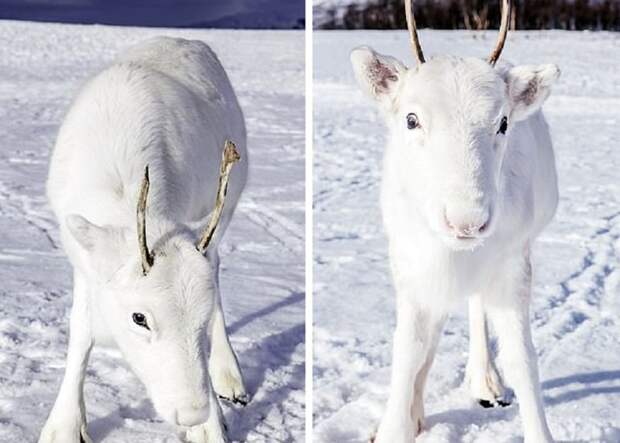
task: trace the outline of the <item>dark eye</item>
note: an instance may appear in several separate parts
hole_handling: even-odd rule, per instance
[[[410,113],[406,116],[407,122],[407,128],[411,130],[411,129],[415,129],[419,127],[420,126],[418,116],[414,113]]]
[[[150,328],[147,322],[147,320],[144,314],[138,312],[132,314],[132,319],[135,324],[144,328],[148,330],[150,330]]]
[[[498,128],[497,134],[505,134],[507,130],[508,126],[507,117],[505,116],[503,116],[501,121],[499,129]]]

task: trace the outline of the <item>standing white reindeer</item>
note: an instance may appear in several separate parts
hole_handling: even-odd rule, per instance
[[[237,403],[248,401],[240,370],[226,333],[218,282],[218,244],[229,222],[247,179],[246,133],[243,116],[226,73],[212,50],[202,42],[159,37],[134,46],[86,85],[73,104],[61,128],[52,157],[48,183],[48,196],[60,224],[61,241],[74,269],[74,287],[66,371],[56,401],[40,437],[39,443],[88,443],[83,387],[89,354],[94,344],[116,345],[148,391],[156,410],[192,443],[227,442],[220,406],[214,392]],[[240,155],[239,165],[230,171]]]
[[[354,71],[361,88],[377,101],[390,133],[385,152],[381,201],[385,228],[387,232],[392,273],[397,295],[397,323],[394,335],[391,389],[385,412],[376,435],[376,443],[410,443],[424,427],[423,392],[449,306],[463,297],[470,297],[470,349],[467,375],[472,395],[488,406],[503,402],[504,389],[488,355],[485,316],[489,318],[497,334],[500,348],[499,358],[506,380],[512,385],[519,402],[526,443],[552,442],[541,399],[536,353],[532,342],[529,321],[531,285],[530,247],[533,241],[554,215],[558,200],[555,160],[548,127],[540,109],[560,71],[555,65],[495,66],[507,36],[510,2],[504,0],[500,35],[496,46],[488,60],[439,55],[426,63],[417,36],[411,1],[406,0],[407,22],[418,67],[410,69],[396,59],[378,54],[366,46],[354,50],[351,55]]]

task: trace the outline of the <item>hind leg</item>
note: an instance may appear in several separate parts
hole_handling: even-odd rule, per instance
[[[471,396],[480,403],[483,407],[506,406],[510,404],[505,395],[506,391],[496,370],[489,356],[488,341],[488,333],[483,305],[479,295],[472,295],[469,300],[469,329],[470,333],[469,342],[469,352],[465,379],[469,386]]]

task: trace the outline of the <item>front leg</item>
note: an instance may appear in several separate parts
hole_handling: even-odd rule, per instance
[[[423,366],[416,376],[414,388],[413,399],[412,415],[416,431],[416,436],[424,431],[425,423],[425,416],[423,400],[426,382],[434,359],[441,334],[441,329],[445,320],[441,319],[430,332],[430,347],[427,353],[427,356]]]
[[[421,306],[408,299],[398,301],[397,312],[397,326],[394,334],[391,384],[388,402],[374,441],[378,443],[410,443],[415,440],[419,425],[423,422],[423,407],[422,400],[423,384],[426,374],[422,373],[427,362],[429,368],[433,358],[429,354],[433,351],[435,338],[439,335],[445,318],[443,314]],[[416,381],[419,377],[420,381],[417,387],[421,392],[416,393]],[[414,408],[414,399],[417,401]]]
[[[227,437],[225,420],[219,403],[214,391],[212,384],[209,385],[209,415],[206,423],[188,428],[182,438],[188,443],[226,443],[229,441]]]
[[[217,297],[213,314],[210,323],[210,340],[211,346],[209,360],[209,374],[215,391],[220,397],[239,404],[246,405],[249,401],[249,396],[247,393],[237,358],[230,343],[226,328],[219,289],[219,256],[216,251],[210,255],[210,259],[214,267]]]
[[[81,277],[76,273],[74,279],[74,291],[70,322],[70,333],[65,373],[56,401],[39,438],[39,443],[92,443],[86,431],[86,414],[83,393],[84,379],[89,356],[93,343],[91,332],[88,299],[85,283]]]
[[[497,372],[489,356],[488,343],[488,333],[482,301],[479,295],[475,294],[469,298],[469,352],[465,379],[469,387],[472,397],[476,400],[484,407],[492,407],[497,405],[506,406],[510,404],[505,395],[505,389]]]
[[[487,312],[493,324],[498,336],[500,349],[499,360],[507,380],[513,388],[518,399],[524,434],[525,443],[552,443],[553,439],[547,424],[541,396],[536,352],[533,345],[529,320],[529,313],[531,285],[531,268],[528,250],[525,255],[504,268],[494,286],[494,290],[488,298]]]
[[[211,335],[211,350],[209,358],[209,371],[215,391],[219,396],[234,403],[245,405],[249,402],[249,396],[247,393],[237,359],[231,346],[227,333],[221,305],[219,299],[212,318]]]

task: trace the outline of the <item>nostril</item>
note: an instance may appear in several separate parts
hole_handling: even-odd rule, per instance
[[[485,221],[478,229],[478,233],[482,234],[488,232],[492,220],[492,216],[490,212],[487,212]]]
[[[447,216],[447,214],[445,210],[444,211],[444,221],[447,227],[451,230],[455,230],[455,226],[450,222]]]
[[[443,216],[445,225],[450,232],[458,238],[474,238],[487,232],[490,225],[491,217],[487,217],[483,223],[480,223],[475,216],[457,214],[451,221],[451,217],[448,216],[448,211],[444,210]]]

